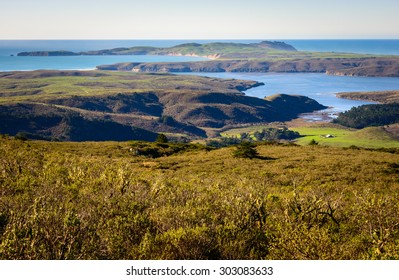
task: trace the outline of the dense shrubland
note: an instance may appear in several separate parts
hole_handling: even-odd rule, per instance
[[[399,154],[380,151],[312,146],[304,147],[273,144],[257,145],[256,150],[259,156],[251,159],[233,157],[234,148],[211,150],[192,148],[154,159],[147,156],[137,155],[131,150],[137,143],[122,142],[84,143],[57,143],[13,140],[4,137],[0,141],[0,259],[399,259],[399,192]],[[161,143],[152,145],[169,145]]]

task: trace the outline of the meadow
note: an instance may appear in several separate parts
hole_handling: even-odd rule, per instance
[[[365,148],[399,148],[399,142],[396,136],[392,133],[388,132],[389,128],[381,126],[377,127],[368,127],[361,129],[355,129],[342,126],[338,124],[328,123],[308,123],[301,121],[299,125],[295,122],[288,122],[287,127],[291,130],[299,133],[301,136],[292,141],[296,144],[304,146],[308,145],[312,140],[316,141],[319,145],[341,147],[348,147],[355,146]],[[240,128],[236,128],[227,130],[221,133],[222,136],[227,137],[240,138],[242,134],[249,134],[251,138],[256,131],[260,131],[265,128],[276,126],[277,125],[272,125],[266,126],[262,125],[256,126],[257,125]],[[330,134],[330,138],[326,136]]]
[[[22,141],[3,136],[0,142],[0,259],[399,259],[399,194],[399,149],[379,150],[321,146],[299,146],[291,144],[258,143],[256,149],[259,155],[252,159],[233,157],[235,147],[207,149],[200,145],[192,145],[186,149],[175,149],[167,143],[125,142],[62,142]],[[175,150],[166,156],[154,157],[135,154],[137,145],[154,149]]]

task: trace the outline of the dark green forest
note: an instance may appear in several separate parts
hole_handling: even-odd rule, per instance
[[[363,105],[358,107],[354,107],[348,111],[340,114],[337,119],[334,120],[334,122],[348,127],[359,129],[364,128],[370,126],[380,126],[387,125],[399,122],[399,103],[393,103],[389,104],[381,104]]]

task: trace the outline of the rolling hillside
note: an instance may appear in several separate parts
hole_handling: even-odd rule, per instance
[[[154,133],[164,132],[184,135],[189,138],[206,137],[209,130],[222,128],[226,126],[289,120],[302,113],[326,108],[307,97],[280,95],[268,100],[245,96],[241,91],[261,84],[255,81],[227,80],[193,76],[179,76],[168,74],[143,74],[96,71],[33,71],[31,72],[12,72],[0,73],[0,118],[1,122],[0,133],[14,135],[21,131],[37,138],[80,141],[87,140],[143,140],[154,139]],[[79,131],[78,127],[90,127],[94,130]],[[95,134],[104,135],[100,137]]]

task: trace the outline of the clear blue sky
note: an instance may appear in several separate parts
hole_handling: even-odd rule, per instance
[[[392,38],[399,39],[399,0],[280,0],[113,0],[0,0],[0,39],[278,39],[313,38],[317,39],[332,38]]]

